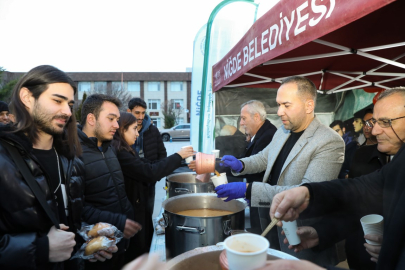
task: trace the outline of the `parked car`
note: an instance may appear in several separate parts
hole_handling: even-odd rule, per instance
[[[169,141],[170,139],[170,137],[174,139],[185,139],[190,138],[190,124],[181,124],[168,129],[164,129],[160,131],[161,136],[163,141]]]

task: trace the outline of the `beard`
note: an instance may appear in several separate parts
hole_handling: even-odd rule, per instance
[[[62,134],[67,123],[70,117],[69,116],[60,114],[56,115],[50,115],[52,114],[46,112],[37,102],[34,107],[33,113],[32,117],[35,124],[38,129],[50,135],[57,135]],[[54,119],[62,119],[66,121],[64,125],[59,123],[55,125],[51,124]]]
[[[96,137],[99,142],[110,141],[113,139],[113,136],[105,136],[103,133],[101,126],[97,120],[94,132],[95,137]]]
[[[288,124],[283,124],[286,130],[291,130],[291,132],[293,132],[300,128],[301,126],[305,121],[305,114],[300,114],[296,116],[292,120],[289,116],[287,119],[284,119],[288,121]]]

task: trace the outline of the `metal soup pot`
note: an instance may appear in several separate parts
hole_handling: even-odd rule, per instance
[[[245,201],[241,200],[233,200],[229,202],[225,202],[221,199],[217,198],[215,194],[204,193],[196,194],[187,194],[170,198],[161,203],[164,210],[163,216],[166,228],[165,231],[166,257],[171,258],[198,247],[213,245],[224,240],[229,235],[231,230],[244,229],[244,211],[247,205]],[[212,209],[232,211],[232,214],[215,217],[193,217],[176,214],[177,212],[192,209]]]
[[[204,183],[196,179],[197,174],[192,172],[186,172],[184,173],[179,173],[167,176],[167,183],[169,198],[176,196],[185,194],[198,193],[210,193],[214,192],[215,188],[211,180],[208,182]]]

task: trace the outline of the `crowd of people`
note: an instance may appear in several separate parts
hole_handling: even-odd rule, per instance
[[[309,80],[299,77],[290,77],[283,81],[277,93],[278,114],[284,125],[278,129],[269,145],[256,155],[241,159],[231,156],[223,156],[223,165],[230,168],[233,175],[245,175],[265,171],[262,181],[250,183],[229,183],[216,188],[219,197],[228,197],[227,201],[237,198],[246,198],[252,206],[257,205],[264,214],[260,217],[264,227],[271,222],[269,217],[289,221],[296,220],[299,226],[297,233],[301,239],[301,243],[295,246],[289,245],[279,226],[277,235],[271,233],[267,236],[274,247],[308,261],[295,261],[279,260],[268,264],[262,269],[335,269],[335,264],[345,258],[341,256],[341,241],[345,240],[345,248],[348,265],[352,269],[405,269],[405,236],[402,230],[404,226],[403,211],[400,205],[403,200],[402,161],[405,132],[405,88],[400,87],[386,90],[380,95],[374,107],[371,105],[355,114],[353,124],[355,135],[346,134],[346,128],[342,120],[331,123],[329,130],[317,121],[313,113],[316,102],[316,88]],[[384,236],[373,234],[364,235],[360,223],[360,218],[369,214],[381,214],[384,219]],[[380,244],[376,245],[365,243],[365,238]],[[342,167],[348,159],[348,164]]]
[[[82,106],[81,115],[77,125],[73,109],[76,86],[66,73],[52,66],[39,66],[26,73],[16,84],[9,104],[0,101],[0,231],[0,269],[123,269],[136,269],[142,264],[145,269],[159,269],[163,266],[155,260],[146,261],[141,255],[149,252],[153,233],[152,217],[156,182],[179,167],[182,160],[195,154],[191,146],[183,148],[173,155],[168,156],[158,130],[146,113],[147,105],[141,98],[132,98],[123,113],[121,103],[116,97],[100,94],[89,95]],[[262,269],[332,269],[343,259],[343,241],[349,266],[354,269],[405,269],[405,237],[402,205],[404,185],[402,171],[403,145],[405,138],[405,88],[388,89],[380,95],[375,105],[354,114],[353,135],[342,121],[333,121],[328,128],[315,116],[316,98],[316,87],[309,79],[298,76],[285,78],[277,92],[278,115],[283,125],[277,129],[266,117],[265,107],[260,101],[252,100],[241,105],[240,124],[247,134],[248,144],[243,155],[238,157],[226,155],[222,158],[223,171],[242,180],[218,186],[215,192],[226,201],[241,198],[246,199],[250,207],[250,219],[253,232],[261,233],[274,217],[284,221],[296,220],[301,243],[295,246],[289,245],[281,228],[281,223],[267,235],[273,249],[281,250],[306,261],[278,260],[267,264]],[[96,253],[92,259],[70,259],[85,241],[76,233],[84,224],[95,224],[100,222],[112,224],[122,232],[124,238],[119,243]],[[381,214],[385,219],[384,235],[363,234],[359,219],[366,214]],[[380,245],[365,244],[364,239],[375,241]]]
[[[156,127],[145,124],[146,103],[138,99],[131,100],[128,107],[129,113],[120,113],[121,102],[115,97],[99,94],[89,95],[82,106],[82,115],[78,125],[72,112],[77,85],[65,73],[52,66],[38,66],[27,73],[19,80],[13,91],[9,108],[5,102],[0,103],[2,122],[0,126],[0,194],[1,217],[0,222],[0,269],[120,269],[127,263],[149,251],[153,232],[150,199],[154,191],[154,183],[181,165],[181,160],[195,154],[192,147],[187,147],[168,157]],[[105,250],[94,253],[94,258],[88,260],[70,259],[85,241],[76,232],[85,224],[95,224],[101,222],[110,223],[123,233],[123,240]],[[140,134],[144,135],[141,144],[134,144]],[[8,118],[11,111],[15,117],[13,121]],[[162,147],[160,153],[156,154],[157,146]]]

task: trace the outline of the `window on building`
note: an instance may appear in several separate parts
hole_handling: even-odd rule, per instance
[[[160,99],[149,99],[148,102],[148,109],[151,110],[160,110]]]
[[[170,90],[173,91],[183,91],[183,82],[171,82],[170,85]]]
[[[94,91],[98,93],[106,93],[107,89],[107,82],[105,81],[95,81],[94,84]]]
[[[183,108],[183,100],[181,99],[174,99],[172,100],[173,108],[174,109],[179,109]]]
[[[154,124],[158,129],[161,128],[161,118],[151,118],[151,120],[152,120]]]
[[[150,81],[152,82],[148,82],[148,91],[160,91],[160,82],[154,82]]]
[[[84,92],[86,92],[88,94],[91,89],[91,82],[79,82],[78,85],[78,99],[81,100],[82,100]]]
[[[176,121],[178,125],[179,123],[179,125],[184,123],[184,118],[177,118]],[[180,128],[184,129],[188,127],[187,126],[183,126]]]
[[[131,92],[139,92],[140,90],[140,82],[138,81],[128,81],[128,91]]]
[[[117,81],[113,81],[111,84],[112,90],[115,91],[119,91],[124,90],[126,89],[125,84],[125,82]]]

